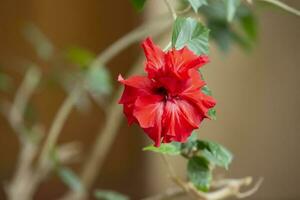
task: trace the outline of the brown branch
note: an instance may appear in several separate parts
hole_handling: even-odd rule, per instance
[[[206,193],[198,190],[192,183],[183,181],[178,177],[177,177],[173,168],[171,164],[165,155],[163,155],[163,159],[168,169],[170,176],[171,180],[180,187],[182,188],[182,190],[186,192],[186,194],[195,199],[202,200],[219,200],[224,199],[230,197],[244,198],[249,196],[253,194],[257,191],[260,186],[262,182],[262,178],[255,184],[253,188],[245,192],[240,192],[240,190],[243,186],[247,186],[251,184],[252,182],[252,178],[248,177],[240,179],[229,179],[221,180],[217,182],[213,183],[213,186],[217,188],[216,190]]]

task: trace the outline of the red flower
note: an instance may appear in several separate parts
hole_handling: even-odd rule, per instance
[[[185,142],[193,130],[197,129],[203,119],[208,117],[207,111],[216,104],[213,98],[202,93],[201,89],[205,84],[197,70],[199,68],[209,61],[207,56],[197,56],[186,47],[180,50],[172,49],[166,53],[153,43],[151,39],[147,38],[142,44],[147,60],[145,66],[145,70],[149,76],[133,76],[125,80],[120,74],[118,80],[126,86],[119,103],[124,105],[124,113],[126,116],[129,124],[138,123],[148,135],[155,143],[155,146],[160,146],[160,142],[167,143],[172,141]]]

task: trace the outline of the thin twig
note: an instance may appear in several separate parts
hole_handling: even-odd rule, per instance
[[[189,10],[193,7],[189,4],[187,7],[182,10],[176,11],[177,14],[181,15],[186,13],[190,11]]]
[[[71,93],[63,103],[56,115],[52,124],[49,131],[48,136],[43,146],[39,159],[39,165],[40,167],[44,165],[47,161],[49,156],[49,154],[53,148],[54,148],[57,141],[59,135],[68,116],[76,102],[80,96],[82,92],[82,88],[78,86],[76,86],[71,92]]]
[[[278,0],[259,0],[261,1],[269,3],[281,8],[282,9],[286,11],[296,15],[299,16],[300,16],[300,11]]]
[[[165,18],[160,17],[154,22],[149,22],[145,24],[144,24],[139,27],[128,33],[108,47],[104,52],[98,55],[91,65],[93,67],[98,67],[105,64],[119,53],[130,45],[142,39],[148,35],[155,35],[159,34],[165,30],[170,24],[170,21],[165,19]],[[158,19],[161,22],[157,23]]]
[[[177,16],[176,12],[169,0],[164,0],[165,3],[174,21],[175,19],[176,21]]]
[[[24,123],[24,118],[23,116],[29,100],[37,87],[41,77],[41,73],[36,66],[31,66],[27,71],[21,84],[17,90],[13,103],[11,106],[9,104],[5,105],[9,108],[9,111],[5,111],[5,115],[12,128],[18,133],[18,137],[21,145],[15,172],[12,179],[6,188],[7,195],[10,200],[18,200],[21,195],[24,200],[28,200],[32,197],[34,189],[30,183],[28,183],[31,179],[33,173],[31,169],[31,165],[37,153],[37,146],[38,142],[37,140],[33,141],[28,134],[28,130]],[[40,132],[37,126],[30,130],[36,134]]]
[[[245,192],[240,192],[241,187],[250,185],[252,183],[252,179],[251,177],[247,177],[242,179],[235,179],[221,180],[217,182],[219,183],[214,183],[215,186],[220,187],[214,191],[206,193],[199,191],[192,183],[186,182],[182,180],[176,175],[175,171],[165,155],[162,155],[164,162],[166,165],[170,175],[171,180],[184,190],[188,196],[196,199],[209,200],[219,200],[224,199],[231,196],[239,198],[244,198],[249,196],[253,194],[257,191],[260,186],[262,182],[262,178],[255,184],[253,188]]]
[[[15,97],[9,112],[8,115],[8,120],[13,129],[17,132],[20,140],[23,141],[24,139],[24,132],[26,128],[23,125],[23,116],[27,105],[29,100],[33,94],[41,78],[41,73],[36,66],[32,66],[27,70],[23,80],[16,92]]]

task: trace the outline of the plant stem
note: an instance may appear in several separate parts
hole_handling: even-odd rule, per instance
[[[19,135],[18,135],[21,142],[25,142],[26,127],[24,125],[23,121],[23,117],[27,104],[33,93],[37,87],[41,77],[41,73],[36,66],[31,66],[27,71],[23,80],[21,84],[17,90],[14,100],[9,113],[8,114],[8,120],[13,128]]]
[[[160,20],[159,24],[155,19],[156,22],[151,22],[144,24],[128,33],[108,47],[108,48],[95,59],[91,65],[93,67],[98,67],[104,64],[105,64],[111,59],[124,49],[128,47],[130,45],[142,39],[148,35],[157,34],[159,34],[168,27],[170,23],[168,20],[162,19],[160,18],[156,20]]]
[[[78,86],[76,86],[71,92],[69,96],[64,101],[56,115],[52,124],[49,131],[48,136],[42,149],[41,152],[39,159],[39,166],[42,167],[47,162],[49,154],[53,148],[54,148],[57,141],[59,135],[67,118],[71,111],[74,105],[80,96],[82,92],[82,88]]]
[[[263,1],[274,5],[281,8],[286,11],[296,15],[299,16],[300,16],[300,11],[278,0],[261,0],[259,1]]]
[[[174,21],[175,19],[176,21],[177,16],[176,12],[169,0],[164,0],[165,3]]]

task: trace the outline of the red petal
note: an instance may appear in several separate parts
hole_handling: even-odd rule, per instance
[[[200,123],[203,119],[202,115],[198,112],[197,108],[196,108],[191,104],[184,100],[174,100],[172,101],[167,101],[165,106],[164,119],[164,142],[169,142],[174,141],[181,142],[185,142],[190,135],[192,131],[193,130],[197,128]]]
[[[138,96],[143,95],[149,94],[152,92],[153,84],[151,80],[148,77],[144,76],[133,76],[125,80],[126,79],[123,79],[121,75],[119,75],[118,80],[120,82],[124,84],[125,86],[125,88],[121,98],[120,97],[119,103],[123,104],[125,103],[129,103],[135,101]]]
[[[195,91],[189,90],[191,91],[185,91],[184,93],[180,94],[181,97],[187,100],[196,105],[199,110],[199,112],[201,112],[203,116],[209,118],[208,113],[208,111],[209,109],[214,107],[216,103],[216,101],[210,96],[206,95],[200,91],[198,90],[193,90]]]
[[[144,96],[138,97],[138,98],[135,103],[135,107],[133,113],[134,116],[137,120],[139,124],[145,131],[152,140],[154,141],[156,146],[160,145],[161,136],[162,124],[162,117],[164,109],[163,97],[162,96],[154,95],[147,95],[149,96]]]
[[[167,68],[179,77],[184,78],[186,78],[190,69],[197,69],[199,68],[208,62],[208,57],[204,55],[200,56],[195,55],[195,54],[186,47],[185,47],[180,50],[173,49],[168,52],[167,51],[166,58]]]
[[[119,75],[118,80],[119,81],[125,85],[125,88],[123,93],[119,101],[120,104],[124,104],[123,109],[123,111],[127,118],[128,122],[129,125],[135,122],[137,121],[133,115],[134,104],[137,98],[142,95],[148,95],[152,90],[152,81],[146,77],[142,76],[134,76],[126,80],[123,79],[121,75]]]
[[[156,73],[162,70],[163,70],[165,64],[164,62],[164,58],[165,54],[159,47],[154,44],[151,38],[147,38],[142,44],[142,47],[144,50],[145,55],[147,59],[145,70],[148,72],[149,77],[154,77]]]
[[[185,89],[188,90],[198,90],[207,84],[205,82],[202,78],[200,73],[195,69],[191,69],[189,72],[190,79],[189,86],[189,87]]]

